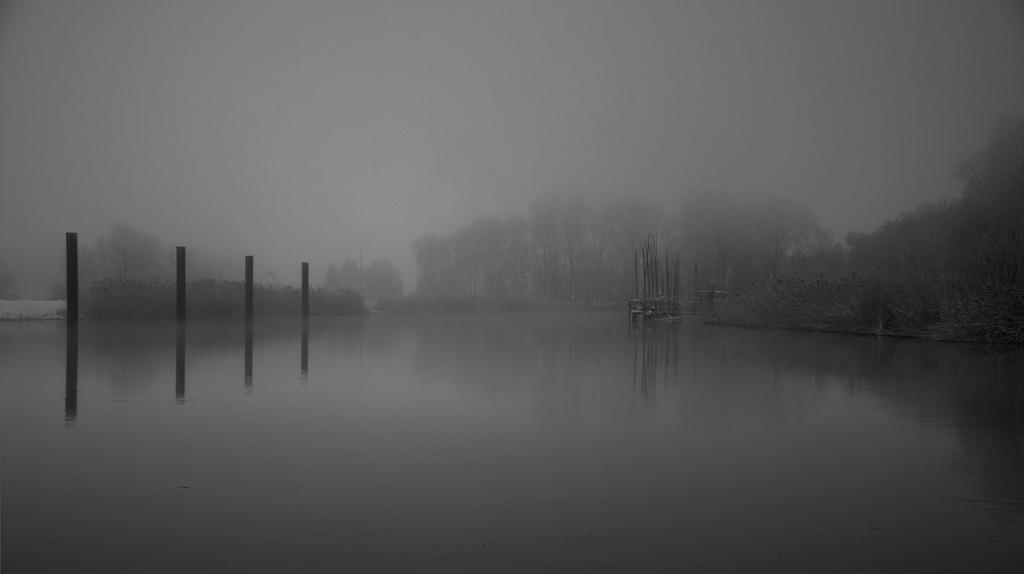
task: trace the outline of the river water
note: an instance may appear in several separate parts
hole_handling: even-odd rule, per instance
[[[0,381],[2,385],[2,572],[1019,572],[1024,558],[1024,355],[1020,350],[885,339],[682,324],[631,330],[620,313],[515,314],[511,315],[314,318],[305,331],[298,320],[257,321],[249,340],[240,322],[192,322],[182,331],[166,323],[83,323],[70,338],[61,323],[0,323]]]

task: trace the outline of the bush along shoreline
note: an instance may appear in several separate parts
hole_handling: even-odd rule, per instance
[[[80,313],[83,318],[93,320],[116,319],[167,319],[176,317],[176,284],[168,281],[126,281],[104,280],[90,284],[81,294]],[[187,313],[190,318],[227,318],[244,316],[245,283],[238,281],[201,280],[188,283],[186,287]],[[279,287],[256,284],[253,290],[253,312],[256,317],[267,316],[296,315],[301,314],[301,290],[290,286]],[[309,289],[310,315],[357,315],[366,313],[362,295],[348,290],[329,291]]]
[[[1010,286],[994,284],[902,282],[851,275],[838,279],[795,279],[766,282],[739,293],[717,299],[705,319],[707,323],[748,327],[791,329],[824,332],[902,337],[954,342],[1024,344],[1024,286]]]

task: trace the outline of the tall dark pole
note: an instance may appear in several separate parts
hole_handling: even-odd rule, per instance
[[[245,386],[249,389],[252,385],[253,359],[253,256],[245,256],[245,303],[244,376]]]
[[[79,313],[78,282],[78,260],[77,233],[71,232],[66,232],[66,320],[68,328],[77,326]]]
[[[694,271],[693,275],[694,289],[694,312],[696,315],[699,311],[699,298],[698,275],[698,271],[697,262],[695,258],[694,263]]]
[[[309,262],[302,262],[301,267],[301,289],[302,315],[303,319],[308,319],[309,313]]]
[[[309,262],[302,262],[301,269],[302,316],[301,347],[300,368],[304,381],[308,370],[308,348],[309,326]]]
[[[664,252],[665,278],[664,283],[664,297],[670,297],[670,261],[669,256],[667,248]]]
[[[177,322],[184,322],[186,318],[186,248],[183,246],[176,246],[176,285],[177,283],[176,292],[177,297],[176,300]]]
[[[634,247],[634,293],[633,298],[640,299],[639,286],[639,275],[638,266],[639,254],[638,250]]]
[[[247,328],[251,328],[251,323],[253,316],[253,256],[245,256],[245,316],[247,323]]]
[[[674,295],[677,299],[681,298],[680,271],[680,260],[678,255],[676,255],[675,260],[675,276]]]

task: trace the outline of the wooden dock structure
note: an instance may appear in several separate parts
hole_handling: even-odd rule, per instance
[[[634,296],[628,301],[628,311],[631,324],[654,320],[678,320],[684,312],[680,296],[681,290],[679,257],[669,253],[667,249],[660,249],[657,237],[651,236],[634,253]]]

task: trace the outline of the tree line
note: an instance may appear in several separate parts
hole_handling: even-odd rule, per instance
[[[787,273],[837,272],[844,254],[841,246],[807,207],[784,197],[745,202],[721,191],[685,194],[673,210],[651,199],[616,199],[594,200],[581,195],[554,192],[535,197],[525,214],[479,218],[448,235],[430,233],[419,238],[411,245],[417,266],[416,295],[426,297],[521,297],[549,301],[611,301],[633,296],[635,252],[647,237],[657,236],[687,268],[680,280],[690,294],[696,288],[736,289],[757,280],[771,279]]]
[[[155,236],[124,223],[114,223],[108,231],[93,240],[80,243],[78,255],[82,315],[91,318],[166,318],[174,315],[176,254],[174,247],[166,246]],[[338,265],[329,265],[320,284],[310,291],[310,305],[312,314],[357,314],[365,311],[364,302],[401,297],[402,285],[399,273],[390,261],[378,259],[363,267],[351,261]],[[242,316],[244,288],[240,259],[234,262],[198,249],[189,251],[187,262],[187,298],[189,315],[199,317]],[[254,278],[255,311],[257,315],[291,314],[296,312],[300,294],[295,286],[281,283],[272,269],[267,269],[262,275]],[[63,273],[66,263],[62,260],[62,274],[51,284],[50,298],[61,299],[67,297]]]
[[[364,266],[351,259],[347,259],[339,265],[333,263],[329,264],[325,272],[321,288],[328,292],[347,291],[361,293],[367,301],[387,301],[402,298],[404,289],[400,273],[391,261],[384,259],[374,259]]]
[[[718,309],[730,320],[747,323],[785,323],[789,326],[825,325],[840,330],[866,330],[953,339],[1024,342],[1024,117],[999,120],[985,147],[953,168],[964,188],[958,197],[926,203],[899,215],[870,232],[854,232],[838,240],[805,204],[779,197],[749,201],[719,190],[681,194],[673,204],[640,198],[592,199],[579,194],[553,192],[537,196],[523,213],[478,218],[450,234],[427,233],[412,244],[417,269],[416,296],[435,298],[487,298],[520,297],[542,301],[620,301],[633,295],[634,251],[653,234],[688,266],[681,279],[684,293],[712,289],[730,292],[733,302]]]
[[[79,246],[79,281],[85,287],[101,282],[128,283],[144,283],[172,281],[175,275],[175,248],[165,245],[155,236],[125,223],[113,223],[108,231],[92,241],[82,242]],[[340,264],[330,263],[318,287],[328,293],[347,291],[363,293],[365,298],[375,300],[401,297],[403,292],[401,277],[396,267],[388,259],[374,259],[364,267],[349,259]],[[235,279],[241,276],[240,261],[229,261],[222,257],[198,250],[190,250],[187,262],[187,274],[191,282],[196,279],[220,281]],[[52,282],[50,296],[57,299],[65,297],[63,273]],[[271,268],[255,281],[271,287],[279,286],[280,280]],[[9,275],[0,264],[0,279]]]

